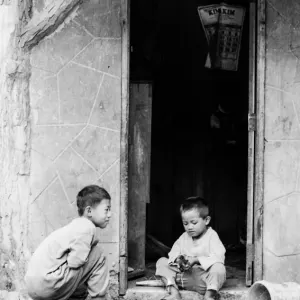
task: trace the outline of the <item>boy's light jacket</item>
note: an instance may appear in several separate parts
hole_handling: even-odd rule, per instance
[[[217,233],[210,226],[206,232],[201,238],[194,240],[189,236],[187,232],[184,232],[174,244],[169,254],[169,264],[173,263],[179,255],[185,255],[190,256],[197,257],[202,268],[205,270],[209,269],[212,265],[216,263],[220,263],[224,264],[225,258],[225,254],[226,250]]]

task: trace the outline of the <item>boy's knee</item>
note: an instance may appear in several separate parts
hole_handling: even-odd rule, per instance
[[[223,285],[226,280],[226,269],[223,263],[217,263],[213,265],[212,265],[208,271],[207,284],[207,290],[213,290],[218,291]]]
[[[103,256],[104,252],[103,253],[103,249],[100,243],[97,243],[91,247],[90,255],[91,254],[93,254],[91,253],[95,254],[95,255],[100,257]]]
[[[98,263],[103,264],[106,262],[106,258],[102,247],[100,243],[96,243],[98,244],[93,245],[90,252],[89,257],[89,261],[93,261]]]
[[[156,268],[163,266],[168,266],[168,259],[164,257],[163,257],[159,259],[156,264]]]
[[[216,264],[212,265],[208,271],[211,275],[220,276],[225,276],[226,274],[226,269],[224,265],[225,264],[219,263],[214,263]]]

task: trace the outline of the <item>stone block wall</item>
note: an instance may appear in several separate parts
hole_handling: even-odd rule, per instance
[[[112,219],[106,230],[99,230],[104,249],[107,254],[112,274],[116,274],[118,270],[119,234],[120,140],[121,104],[121,51],[120,0],[90,0],[83,2],[74,15],[70,16],[59,29],[32,49],[30,58],[32,70],[30,82],[31,134],[30,194],[28,225],[28,245],[31,253],[42,240],[52,231],[64,225],[77,215],[76,204],[76,193],[87,184],[98,184],[108,190],[112,197]],[[43,9],[42,0],[35,4],[35,12]]]
[[[277,282],[290,281],[300,282],[300,274],[298,268],[300,264],[300,239],[299,230],[300,208],[300,97],[300,21],[300,2],[296,0],[266,0],[266,57],[265,124],[265,191],[264,200],[263,265],[264,279]]]

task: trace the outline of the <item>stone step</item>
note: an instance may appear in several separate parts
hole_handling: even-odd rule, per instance
[[[0,290],[0,300],[28,300],[28,298],[19,292],[16,292]]]
[[[134,287],[130,287],[127,291],[126,296],[125,294],[124,299],[129,300],[160,300],[166,293],[165,289],[160,287],[145,287],[138,286]],[[234,288],[226,288],[222,289],[219,293],[219,300],[246,300],[248,288],[244,287],[242,288],[240,287]],[[185,300],[203,300],[203,296],[195,292],[189,291],[181,291],[182,299]]]

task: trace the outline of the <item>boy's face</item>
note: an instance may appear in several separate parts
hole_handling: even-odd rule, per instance
[[[107,199],[103,199],[99,204],[93,207],[90,207],[90,213],[89,211],[90,216],[90,220],[94,223],[96,227],[105,228],[108,224],[111,217],[111,210],[110,212],[111,206],[111,201]]]
[[[198,210],[194,209],[186,211],[185,211],[181,213],[183,225],[185,230],[188,234],[190,236],[193,238],[196,238],[202,235],[207,229],[207,225],[209,224],[210,218],[211,217],[207,217],[204,219],[198,215],[199,214]]]

